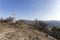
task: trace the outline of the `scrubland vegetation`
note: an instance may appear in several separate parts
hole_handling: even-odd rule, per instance
[[[14,18],[10,17],[9,18],[3,19],[1,17],[0,22],[0,39],[3,40],[56,40],[54,39],[59,40],[60,40],[60,28],[56,28],[56,27],[51,28],[47,27],[50,26],[42,21],[35,20],[35,23],[33,24],[29,24],[27,23],[23,20],[17,20],[16,22],[12,22],[14,21]]]

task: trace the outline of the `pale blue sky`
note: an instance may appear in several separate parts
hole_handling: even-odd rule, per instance
[[[60,0],[0,0],[0,18],[3,17],[1,18],[6,18],[10,16],[12,16],[13,13],[17,14],[16,15],[16,19],[22,19],[33,20],[37,18],[37,19],[42,20],[60,20]]]

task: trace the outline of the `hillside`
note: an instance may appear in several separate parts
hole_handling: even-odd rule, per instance
[[[53,40],[55,39],[51,36],[49,34],[47,38],[46,35],[44,32],[32,29],[31,29],[29,25],[23,23],[19,25],[17,23],[16,26],[8,24],[3,25],[5,24],[0,24],[0,40]],[[17,27],[18,26],[20,27]]]

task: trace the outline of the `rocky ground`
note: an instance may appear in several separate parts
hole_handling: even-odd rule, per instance
[[[30,29],[26,29],[16,28],[12,27],[2,26],[0,29],[0,40],[54,40],[54,38],[53,37],[48,35],[48,37],[46,37],[46,34],[42,32],[36,30]]]

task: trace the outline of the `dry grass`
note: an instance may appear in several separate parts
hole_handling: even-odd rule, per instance
[[[46,34],[37,30],[31,29],[30,30],[30,26],[26,24],[23,23],[20,25],[17,24],[17,28],[12,25],[8,25],[8,24],[1,26],[3,24],[0,24],[0,40],[53,40],[54,38],[50,36],[46,37],[45,35]]]

